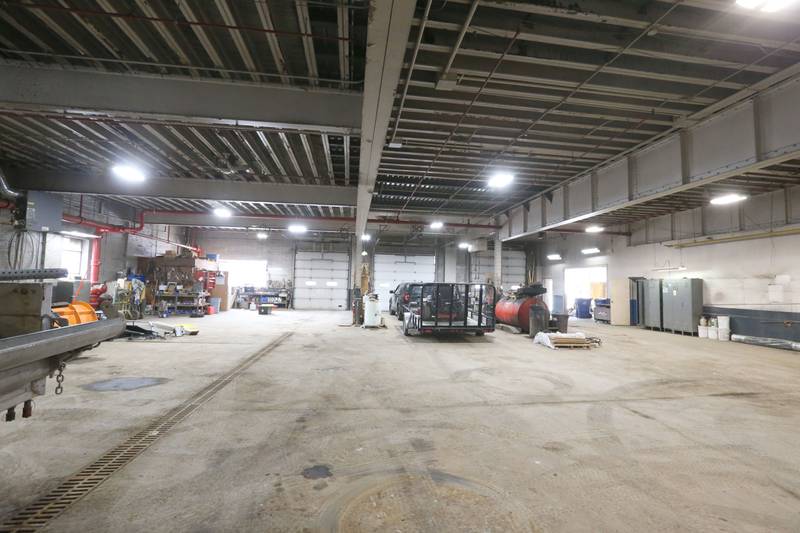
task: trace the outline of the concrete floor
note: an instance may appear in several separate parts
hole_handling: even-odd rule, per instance
[[[108,342],[68,367],[63,396],[48,395],[37,400],[35,417],[0,426],[0,522],[205,385],[287,330],[295,333],[109,480],[49,524],[47,531],[643,531],[800,531],[800,354],[618,327],[580,323],[580,329],[602,336],[604,345],[591,351],[552,351],[508,333],[449,339],[403,337],[394,318],[387,317],[388,330],[364,330],[338,326],[350,317],[342,312],[281,312],[268,318],[241,310],[196,320],[201,335],[162,342]],[[159,384],[134,390],[100,391],[82,388],[98,381],[117,378],[163,378]]]

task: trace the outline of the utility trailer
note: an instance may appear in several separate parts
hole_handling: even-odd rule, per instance
[[[488,332],[493,332],[495,328],[495,314],[496,292],[494,285],[484,284],[456,283],[420,283],[409,285],[409,291],[413,296],[403,307],[403,335],[447,333],[463,333],[474,332],[478,337]]]

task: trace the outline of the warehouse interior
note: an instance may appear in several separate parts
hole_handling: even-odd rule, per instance
[[[800,98],[800,0],[0,0],[0,389],[0,531],[799,531],[800,527]]]

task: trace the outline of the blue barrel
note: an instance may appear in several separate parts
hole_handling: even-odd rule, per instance
[[[591,309],[591,305],[592,299],[587,299],[579,298],[575,300],[575,316],[578,318],[592,318]]]

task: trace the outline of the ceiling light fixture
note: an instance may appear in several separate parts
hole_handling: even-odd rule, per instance
[[[139,168],[135,166],[126,164],[119,164],[112,167],[113,174],[123,180],[130,182],[141,182],[145,181],[146,177],[143,171]]]
[[[99,235],[93,234],[77,231],[70,230],[60,231],[60,234],[63,235],[81,238],[85,238],[96,239],[101,237]]]
[[[472,246],[470,243],[466,242],[462,242],[457,246],[461,249],[468,250],[466,251],[471,251],[472,247]]]
[[[796,0],[768,0],[764,6],[760,11],[770,13],[776,12],[788,7],[796,2]]]
[[[667,267],[655,268],[651,270],[654,272],[661,272],[682,271],[686,271],[687,269],[685,266],[681,265],[681,266]]]
[[[752,10],[758,9],[763,12],[768,13],[774,13],[786,8],[797,2],[797,0],[736,0],[737,5],[742,8]]]
[[[438,230],[443,228],[444,225],[442,221],[435,221],[431,222],[429,227],[434,230]]]
[[[562,256],[559,254],[549,254],[546,256],[548,260],[555,261],[557,261],[562,260]]]
[[[582,254],[587,255],[596,254],[600,252],[599,248],[594,247],[590,248],[582,249],[581,252]]]
[[[257,239],[262,240],[264,240],[268,239],[268,233],[264,232],[261,232],[257,233]]]
[[[733,193],[720,196],[716,197],[710,200],[711,205],[727,205],[740,202],[748,198],[746,195]]]
[[[513,182],[514,178],[513,174],[506,172],[498,172],[491,176],[487,183],[489,188],[503,188],[509,185]]]
[[[218,207],[213,210],[214,215],[221,218],[228,218],[232,216],[232,211],[229,209],[225,207]]]
[[[369,253],[365,250],[361,252],[362,257],[363,256],[367,256],[368,254]]]
[[[598,233],[603,232],[605,228],[601,226],[596,225],[592,225],[585,228],[586,233]]]
[[[367,234],[362,234],[361,239],[362,241],[367,242],[371,240],[371,235]]]
[[[307,230],[306,226],[302,225],[298,225],[292,224],[294,225],[289,225],[287,229],[290,233],[299,234],[305,233]]]

